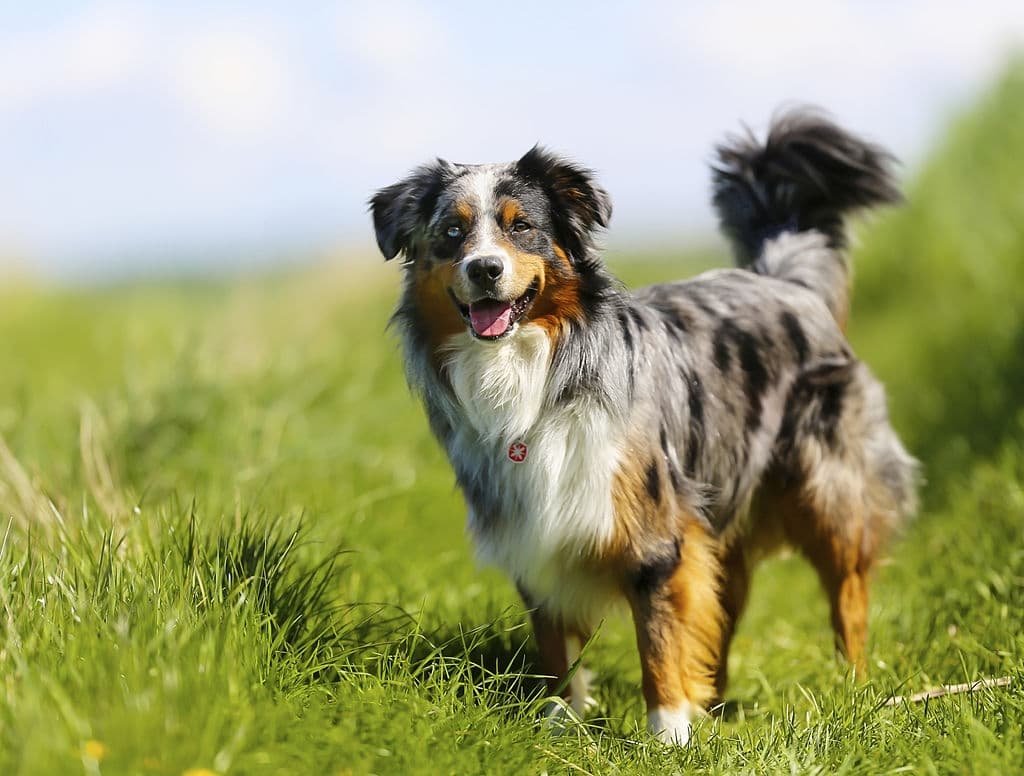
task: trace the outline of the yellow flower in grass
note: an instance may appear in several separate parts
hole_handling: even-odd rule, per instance
[[[205,768],[189,768],[182,773],[182,776],[219,776],[215,771]]]
[[[108,753],[108,749],[106,745],[100,741],[92,739],[84,741],[82,748],[82,753],[84,757],[94,760],[100,763]]]

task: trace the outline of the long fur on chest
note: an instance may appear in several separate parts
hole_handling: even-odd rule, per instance
[[[599,551],[611,538],[616,527],[611,487],[623,452],[623,424],[600,402],[586,396],[568,403],[551,394],[552,345],[546,331],[527,325],[513,338],[501,343],[480,343],[462,334],[449,343],[444,368],[461,417],[445,445],[470,506],[469,526],[482,560],[498,565],[518,581],[543,595],[561,584],[576,562]],[[525,451],[525,460],[514,460],[509,451],[514,444]]]

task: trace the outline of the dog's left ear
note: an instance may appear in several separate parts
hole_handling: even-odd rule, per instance
[[[439,158],[433,163],[418,167],[404,179],[380,190],[372,197],[369,203],[379,248],[386,260],[391,260],[401,253],[408,253],[412,247],[417,230],[426,223],[441,191],[450,165]]]
[[[609,224],[612,212],[611,200],[606,191],[595,182],[593,172],[536,145],[517,162],[517,170],[520,175],[539,184],[545,192],[552,204],[552,216],[557,237],[574,262],[584,259],[591,245],[594,234],[599,227],[605,227]]]

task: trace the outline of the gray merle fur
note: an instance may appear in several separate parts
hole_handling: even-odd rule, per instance
[[[610,219],[611,203],[586,170],[536,147],[514,164],[488,166],[500,188],[542,208],[537,218],[553,240],[566,247],[578,278],[584,316],[565,328],[553,353],[545,394],[548,409],[584,401],[598,406],[651,444],[651,453],[664,457],[678,508],[705,520],[718,535],[733,529],[770,472],[781,472],[787,482],[809,477],[808,462],[819,446],[843,465],[878,484],[885,511],[896,520],[915,509],[916,466],[889,426],[882,387],[849,349],[836,316],[846,307],[848,277],[843,219],[848,211],[898,200],[889,153],[848,133],[812,111],[795,111],[777,118],[763,144],[744,136],[719,147],[713,172],[714,204],[741,268],[710,271],[695,278],[627,292],[603,267],[594,236]],[[510,533],[524,507],[520,493],[500,487],[499,455],[468,429],[450,386],[425,349],[410,273],[394,319],[404,341],[408,378],[428,407],[432,428],[443,443],[478,524],[475,530]],[[378,241],[386,259],[403,252],[411,263],[431,256],[431,236],[459,180],[481,167],[440,162],[417,169],[409,178],[376,194],[371,203]],[[645,473],[650,499],[661,500],[666,490],[656,462]],[[657,563],[639,577],[658,576],[663,564]]]

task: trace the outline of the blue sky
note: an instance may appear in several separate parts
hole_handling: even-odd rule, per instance
[[[998,72],[1008,53],[1024,41],[1024,2],[1003,0],[828,3],[824,0],[603,3],[574,2],[448,3],[401,0],[329,3],[34,3],[0,0],[0,254],[47,275],[74,276],[236,264],[292,250],[334,245],[369,251],[373,245],[364,203],[373,190],[394,181],[412,166],[435,155],[470,162],[513,159],[539,140],[596,168],[616,204],[610,243],[654,242],[687,232],[710,230],[706,166],[712,142],[744,121],[758,129],[780,102],[818,102],[847,124],[896,149],[913,167],[952,113]]]

